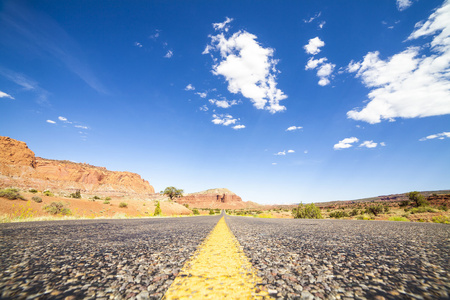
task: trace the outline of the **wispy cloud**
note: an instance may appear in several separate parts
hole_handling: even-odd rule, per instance
[[[257,36],[245,31],[239,31],[230,36],[223,30],[226,26],[215,26],[216,31],[220,29],[221,33],[210,37],[211,41],[204,50],[203,54],[212,54],[215,63],[213,66],[213,74],[223,76],[227,82],[229,92],[234,94],[241,93],[244,97],[249,99],[257,109],[265,109],[273,113],[279,112],[287,109],[280,105],[280,101],[288,97],[277,87],[276,77],[279,72],[276,68],[277,60],[273,58],[274,49],[268,48],[263,48],[257,40]],[[228,19],[224,22],[227,24],[233,19]],[[215,52],[219,52],[219,56],[214,56]]]
[[[224,22],[220,23],[213,23],[213,26],[216,31],[220,31],[222,30],[226,32],[228,32],[229,28],[229,25],[227,25],[233,21],[233,19],[231,18],[226,17],[226,20]]]
[[[244,125],[236,125],[232,127],[232,128],[236,130],[243,129],[247,126]]]
[[[438,139],[442,140],[446,138],[450,138],[450,132],[441,132],[443,133],[433,134],[420,139],[419,141],[424,141],[434,139]]]
[[[188,84],[185,88],[186,92],[187,91],[195,90],[195,88],[192,84]]]
[[[214,105],[221,108],[228,108],[234,105],[240,104],[235,100],[230,101],[225,99],[223,100],[209,99],[209,102]]]
[[[443,5],[430,15],[427,21],[417,23],[414,30],[406,41],[412,41],[433,35],[432,41],[417,47],[410,46],[405,50],[385,60],[381,59],[378,51],[368,53],[362,61],[355,62],[351,61],[347,69],[350,72],[356,73],[356,77],[361,79],[362,83],[368,88],[372,89],[368,95],[369,100],[367,105],[361,109],[355,108],[347,113],[348,118],[367,122],[371,124],[379,123],[383,120],[393,121],[397,118],[416,118],[450,114],[450,82],[449,78],[450,68],[450,1],[445,1]]]
[[[46,120],[46,122],[52,124],[56,124],[56,122],[52,120]]]
[[[140,48],[144,47],[143,46],[141,43],[137,42],[135,42],[134,45]]]
[[[397,0],[396,3],[397,7],[399,11],[402,11],[410,7],[413,3],[411,0]]]
[[[351,138],[346,138],[340,141],[336,144],[333,146],[334,150],[337,150],[349,148],[353,146],[353,144],[359,141],[359,139],[355,137],[349,137]]]
[[[312,17],[308,19],[304,19],[304,21],[303,19],[304,23],[309,23],[313,22],[313,21],[321,16],[321,12],[316,13],[313,17]]]
[[[65,123],[67,123],[71,124],[73,122],[68,121],[68,119],[62,116],[59,116],[58,119],[59,120]]]
[[[88,126],[78,125],[74,125],[74,127],[87,130],[88,129],[90,128]]]
[[[227,114],[213,114],[213,118],[212,123],[219,125],[228,126],[236,123],[238,119],[232,117],[231,115]]]
[[[167,58],[171,58],[173,55],[173,51],[172,50],[168,50],[164,57]]]
[[[378,144],[372,141],[365,141],[358,146],[360,147],[373,148],[377,147]]]
[[[207,96],[207,92],[197,92],[196,94],[202,98],[206,98]]]
[[[295,153],[295,151],[293,150],[289,150],[286,152],[291,153]]]
[[[11,34],[11,39],[2,42],[12,47],[26,46],[37,55],[44,53],[48,54],[63,63],[69,70],[75,74],[92,88],[98,92],[107,94],[107,90],[93,73],[90,67],[83,58],[83,52],[77,42],[62,29],[57,22],[47,15],[31,8],[26,2],[16,1],[8,1],[4,3],[2,12],[0,14],[0,26],[8,29]]]
[[[302,126],[291,126],[287,128],[286,131],[294,131],[299,130],[303,128]]]
[[[210,109],[206,106],[208,105],[204,105],[199,108],[201,111],[205,111],[205,112],[209,110]]]
[[[274,155],[279,156],[285,156],[286,155],[286,151],[284,150],[285,151],[281,151],[274,154]]]
[[[0,98],[7,98],[11,99],[15,100],[13,99],[15,98],[10,95],[4,92],[0,91]]]

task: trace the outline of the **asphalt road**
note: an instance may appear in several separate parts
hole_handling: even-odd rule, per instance
[[[432,299],[448,299],[450,294],[450,226],[441,224],[362,221],[262,219],[226,216],[226,221],[263,281],[264,287],[276,298],[375,299],[397,299],[401,298]],[[0,298],[5,299],[32,299],[36,298],[67,299],[148,299],[160,299],[185,263],[219,220],[220,216],[206,217],[145,219],[131,220],[88,220],[0,224]]]
[[[314,299],[312,297],[332,299],[450,299],[450,226],[445,224],[376,221],[265,219],[227,216],[226,221],[268,289],[275,298]]]

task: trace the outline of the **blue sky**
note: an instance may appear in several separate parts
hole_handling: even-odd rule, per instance
[[[72,1],[0,1],[0,134],[24,141],[40,157],[90,163],[110,169],[136,172],[151,183],[157,191],[173,186],[192,192],[219,187],[229,188],[247,201],[262,203],[284,203],[344,200],[416,190],[449,189],[450,146],[450,3],[446,1],[419,0],[349,1]]]

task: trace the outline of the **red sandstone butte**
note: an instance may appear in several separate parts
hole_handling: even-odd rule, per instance
[[[33,151],[29,149],[26,143],[7,137],[0,136],[0,186],[5,187],[12,186],[25,189],[32,188],[40,190],[49,189],[55,191],[64,191],[68,192],[78,190],[85,192],[91,192],[129,194],[154,194],[154,188],[150,185],[148,181],[144,180],[136,173],[116,171],[110,171],[103,167],[98,167],[83,163],[76,163],[68,161],[53,160],[36,157]]]
[[[229,209],[233,209],[246,208],[250,205],[246,202],[243,202],[239,196],[225,188],[217,188],[200,192],[188,194],[175,200],[178,204],[188,204],[190,208],[210,208]]]

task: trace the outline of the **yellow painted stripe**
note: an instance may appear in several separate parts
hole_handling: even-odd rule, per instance
[[[223,216],[218,223],[201,246],[199,248],[191,260],[187,262],[166,293],[163,299],[221,299],[225,298],[230,299],[269,299],[268,293],[257,288],[257,284],[262,281],[256,274],[251,264],[241,249],[237,240],[228,227]]]

